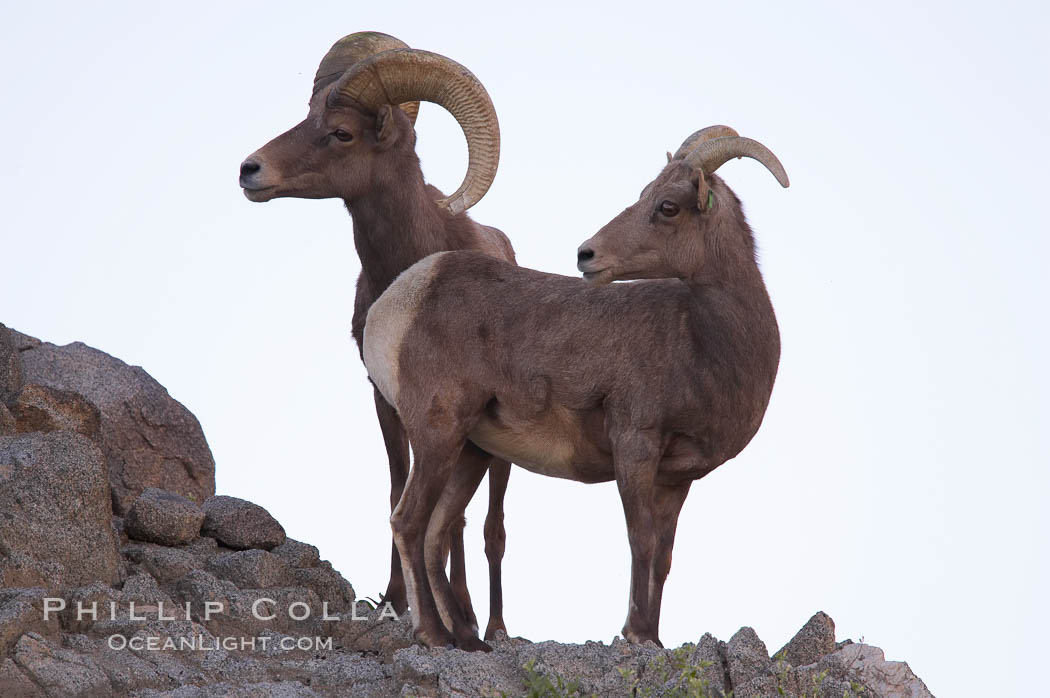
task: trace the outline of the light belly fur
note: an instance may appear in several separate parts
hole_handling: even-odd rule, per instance
[[[575,445],[564,416],[547,413],[539,419],[515,423],[512,427],[484,415],[468,436],[478,446],[484,450],[536,473],[548,476],[574,479]]]

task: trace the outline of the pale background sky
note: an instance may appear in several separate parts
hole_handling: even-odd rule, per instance
[[[304,117],[315,65],[334,40],[352,31],[376,29],[465,63],[487,86],[500,117],[504,149],[495,185],[471,215],[508,233],[523,265],[573,275],[576,246],[631,202],[685,137],[699,127],[724,122],[770,146],[784,162],[793,184],[785,191],[754,161],[730,162],[721,173],[745,203],[783,335],[781,370],[764,426],[744,453],[695,486],[682,516],[660,634],[667,645],[696,640],[706,630],[726,640],[742,625],[753,625],[773,653],[818,609],[835,618],[840,638],[862,638],[910,664],[938,696],[1019,695],[1045,662],[1050,560],[1047,281],[1048,11],[1042,3],[878,3],[864,10],[843,3],[639,4],[576,9],[564,2],[494,12],[489,4],[327,3],[214,2],[110,5],[19,3],[0,16],[0,189],[3,193],[0,322],[56,344],[82,340],[147,370],[199,417],[216,457],[218,491],[264,504],[294,537],[317,545],[363,596],[379,594],[389,573],[388,470],[366,378],[349,330],[358,263],[348,216],[338,200],[248,203],[236,183],[243,157]],[[611,640],[626,613],[628,550],[616,486],[572,484],[514,469],[507,501],[506,616],[510,631],[535,640]],[[466,152],[455,122],[437,106],[423,106],[418,147],[427,179],[449,192],[461,179]],[[488,608],[481,495],[468,512],[469,581],[483,625]]]

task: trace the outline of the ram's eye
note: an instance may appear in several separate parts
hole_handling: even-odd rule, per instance
[[[337,139],[342,142],[349,142],[353,140],[353,135],[349,132],[342,129],[337,129],[330,134]]]
[[[664,200],[659,207],[659,212],[664,216],[669,218],[675,216],[679,213],[680,209],[679,205],[670,200]]]

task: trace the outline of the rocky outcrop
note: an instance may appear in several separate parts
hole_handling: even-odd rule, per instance
[[[794,666],[801,666],[813,663],[835,651],[836,646],[834,621],[826,614],[818,611],[775,656]]]
[[[79,342],[63,346],[45,343],[0,325],[0,398],[14,417],[18,432],[75,430],[98,442],[106,462],[115,513],[126,514],[134,499],[149,486],[170,491],[201,503],[214,494],[214,460],[197,419],[140,367],[131,366],[105,353]]]
[[[211,495],[211,457],[196,421],[143,372],[85,346],[53,347],[0,326],[0,627],[0,696],[125,696],[187,698],[211,696],[696,696],[895,697],[924,698],[932,695],[904,663],[887,661],[879,648],[836,640],[832,618],[818,612],[773,658],[752,628],[742,628],[725,643],[708,634],[674,651],[620,640],[573,645],[498,636],[490,654],[422,648],[412,642],[411,618],[357,599],[353,587],[310,545],[286,537],[284,529],[262,506],[233,497]]]

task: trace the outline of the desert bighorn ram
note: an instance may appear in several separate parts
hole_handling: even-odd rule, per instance
[[[457,607],[440,555],[444,534],[458,519],[485,472],[480,460],[459,457],[482,449],[541,474],[589,483],[616,480],[623,503],[632,557],[629,614],[622,634],[631,641],[658,641],[660,608],[678,517],[691,484],[740,452],[754,436],[764,416],[777,371],[781,346],[774,311],[755,258],[754,240],[737,198],[715,171],[732,157],[748,156],[764,164],[785,188],[789,178],[773,152],[727,127],[710,127],[691,136],[634,203],[580,247],[577,265],[589,282],[538,272],[475,253],[451,252],[429,256],[404,272],[370,308],[365,329],[364,360],[373,382],[399,413],[418,456],[391,523],[410,594],[416,638],[425,645],[486,649]],[[607,285],[620,279],[652,279],[635,283]]]
[[[340,39],[322,60],[316,74],[307,118],[248,157],[240,167],[240,183],[248,200],[262,202],[278,197],[342,198],[353,219],[354,242],[363,267],[358,279],[352,333],[361,348],[366,314],[374,301],[400,273],[427,255],[444,250],[472,250],[513,265],[514,251],[502,231],[473,222],[464,212],[483,197],[495,176],[499,155],[499,130],[495,111],[484,87],[466,68],[443,56],[409,48],[396,38],[376,32],[360,32]],[[469,156],[468,169],[461,187],[449,197],[425,183],[415,147],[414,122],[419,100],[437,103],[453,114],[465,133]],[[503,628],[501,562],[504,550],[503,504],[510,464],[474,448],[462,454],[463,468],[490,471],[490,502],[484,530],[490,575],[490,617],[486,637]],[[396,412],[377,390],[374,400],[391,468],[391,508],[397,505],[409,473],[409,442]],[[451,571],[457,598],[467,618],[474,618],[466,585],[462,535],[463,517],[450,527]],[[400,614],[408,602],[397,548],[392,549],[390,581],[384,596]]]

